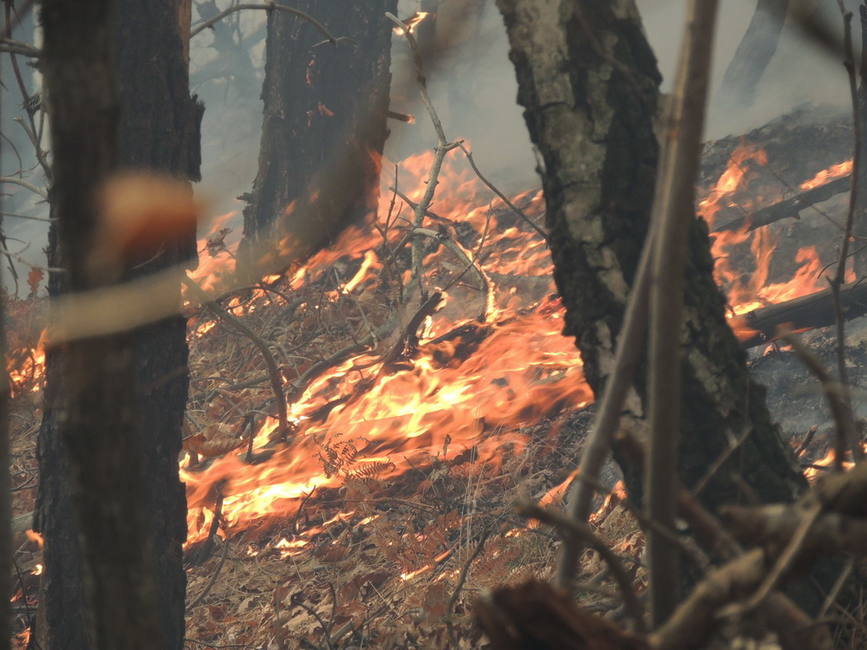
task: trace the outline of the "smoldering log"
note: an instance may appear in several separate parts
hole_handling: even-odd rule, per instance
[[[740,324],[756,333],[741,342],[743,348],[749,348],[766,343],[775,338],[778,327],[784,325],[793,330],[813,329],[832,325],[835,321],[835,313],[832,294],[830,288],[810,295],[755,310],[742,317]],[[848,320],[867,314],[867,282],[855,282],[843,286],[840,291],[840,299],[843,316]]]
[[[713,229],[713,232],[734,231],[741,229],[747,223],[749,231],[789,217],[798,217],[800,211],[806,208],[826,200],[836,195],[849,191],[851,179],[851,175],[847,175],[762,208],[750,214],[745,214],[735,208],[731,208],[720,211],[717,216],[718,221],[725,221]]]

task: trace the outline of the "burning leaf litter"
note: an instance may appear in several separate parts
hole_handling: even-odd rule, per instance
[[[458,159],[450,156],[440,178],[441,190],[429,216],[434,235],[424,239],[427,286],[446,288],[438,305],[421,319],[417,340],[402,338],[407,322],[405,290],[409,281],[408,210],[384,186],[376,221],[351,227],[330,247],[282,275],[270,275],[221,303],[267,341],[279,363],[293,427],[286,445],[275,441],[274,399],[259,361],[245,340],[226,335],[203,311],[190,319],[191,388],[181,472],[188,494],[188,550],[209,545],[217,550],[190,569],[189,595],[200,602],[189,613],[189,635],[206,643],[272,644],[342,640],[375,626],[378,644],[438,643],[445,632],[440,623],[450,608],[460,634],[473,639],[465,613],[465,600],[481,588],[538,575],[550,565],[554,539],[512,517],[511,500],[520,492],[556,501],[570,477],[579,427],[574,419],[594,398],[581,374],[581,358],[572,341],[561,335],[563,311],[553,287],[551,261],[543,238],[490,193]],[[714,236],[717,281],[727,290],[733,315],[821,289],[820,262],[815,248],[805,247],[796,253],[797,270],[788,282],[770,283],[769,267],[775,243],[770,235],[746,227]],[[711,225],[721,207],[755,208],[747,199],[752,168],[768,164],[762,149],[746,144],[733,151],[727,168],[699,204],[699,212]],[[232,213],[215,219],[200,247],[201,262],[191,277],[212,291],[234,270],[238,235],[227,227]],[[41,342],[16,341],[9,362],[16,402],[39,392],[44,358]],[[626,554],[638,556],[643,543],[634,522],[608,499],[594,518]],[[421,199],[430,153],[401,162],[397,184],[411,202]],[[541,222],[545,204],[540,191],[529,191],[512,199],[533,221]],[[727,254],[736,245],[749,245],[755,270],[750,276],[736,271]],[[461,595],[454,592],[458,576],[482,537],[492,537],[475,561]],[[849,173],[844,160],[800,185],[812,187]],[[27,318],[39,301],[11,301],[12,318]],[[490,290],[467,268],[469,258],[493,285]],[[31,576],[41,574],[37,544],[33,540]]]

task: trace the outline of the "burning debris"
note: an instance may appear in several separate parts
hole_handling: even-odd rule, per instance
[[[188,295],[192,382],[181,471],[187,487],[191,598],[197,605],[231,598],[228,586],[236,583],[246,595],[232,613],[218,605],[191,608],[191,631],[205,639],[221,633],[245,643],[304,635],[336,642],[394,608],[415,623],[384,625],[377,634],[436,641],[439,616],[466,612],[466,595],[454,590],[461,570],[474,562],[472,590],[530,576],[546,566],[554,547],[544,532],[511,521],[511,499],[520,494],[560,498],[594,398],[581,374],[581,359],[571,340],[561,336],[563,312],[555,293],[546,242],[525,218],[538,225],[545,207],[538,189],[511,198],[523,218],[488,190],[454,151],[445,161],[436,202],[430,207],[431,234],[423,239],[426,285],[440,288],[436,301],[424,309],[406,307],[405,294],[412,272],[406,241],[408,216],[421,199],[430,153],[400,162],[396,178],[385,178],[377,220],[351,228],[304,264],[219,298],[216,304],[265,341],[278,366],[290,424],[285,444],[273,436],[280,423],[268,376],[246,337],[228,336],[211,312],[199,311],[196,296]],[[835,252],[827,237],[794,251],[794,267],[775,260],[790,254],[791,238],[752,227],[748,217],[794,192],[821,187],[847,171],[836,162],[823,169],[780,170],[769,152],[779,143],[760,132],[709,146],[707,168],[725,159],[710,179],[697,210],[713,230],[721,212],[744,211],[743,225],[715,233],[716,272],[745,340],[754,343],[749,314],[823,290],[822,268]],[[193,276],[199,285],[219,293],[222,279],[233,271],[237,238],[224,224],[230,215],[223,215],[200,243],[201,264]],[[42,347],[21,345],[10,358],[16,397],[40,390]],[[784,412],[790,386],[774,386],[794,369],[768,371],[785,352],[758,358],[755,373],[770,384],[786,428],[799,434],[809,427]],[[634,520],[617,512],[609,498],[600,508],[596,525],[619,521],[609,538],[621,540],[622,552],[637,555],[641,546]],[[804,458],[805,470],[827,463],[828,440],[820,435]],[[291,564],[293,577],[262,591],[257,571],[282,575]],[[817,160],[837,160],[842,152],[819,152]],[[818,397],[811,397],[803,410],[818,412]],[[789,185],[772,179],[796,172]]]

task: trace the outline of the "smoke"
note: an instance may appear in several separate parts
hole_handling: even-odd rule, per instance
[[[826,104],[843,107],[851,105],[847,74],[842,62],[807,41],[796,26],[787,21],[783,30],[777,50],[763,76],[754,103],[740,97],[720,97],[720,86],[725,72],[749,24],[756,6],[756,0],[728,0],[721,2],[715,46],[711,96],[706,129],[706,139],[716,139],[727,135],[745,133],[803,104]],[[669,91],[674,74],[686,12],[684,0],[637,0],[649,40],[654,48],[664,77],[663,92]],[[818,7],[825,21],[842,35],[842,18],[835,2],[827,2]],[[858,0],[846,0],[847,8],[857,13]],[[856,43],[858,39],[858,18],[853,23]]]
[[[494,0],[443,0],[440,33],[449,35],[447,48],[427,71],[432,99],[450,139],[464,138],[473,149],[479,167],[505,192],[518,192],[539,184],[535,158],[519,105],[514,69],[508,57],[508,40]],[[264,11],[241,12],[239,29],[247,43],[252,72],[240,79],[234,71],[212,65],[217,57],[207,29],[191,43],[193,91],[206,101],[203,127],[203,181],[197,190],[211,200],[211,210],[217,215],[242,207],[235,197],[250,190],[256,174],[263,107],[259,96],[264,70]],[[846,107],[849,103],[847,79],[842,63],[806,42],[794,27],[786,25],[777,51],[762,79],[757,99],[751,106],[739,98],[728,98],[724,109],[716,92],[709,110],[706,138],[711,139],[746,132],[806,102]],[[405,39],[394,36],[392,110],[414,114],[414,125],[389,119],[390,136],[385,155],[394,162],[434,147],[437,138],[419,98],[414,68]],[[637,0],[648,38],[655,50],[664,79],[663,92],[671,88],[685,16],[685,0]],[[756,0],[727,0],[721,3],[719,27],[716,42],[713,82],[715,91],[751,19]],[[7,219],[6,230],[29,245],[24,256],[33,263],[44,264],[45,224]],[[21,211],[37,216],[47,216],[46,206],[10,187],[4,189],[13,194],[22,194]],[[842,25],[835,2],[823,4],[829,25]],[[418,9],[418,0],[399,0],[399,16],[408,16]],[[467,5],[481,8],[465,21],[453,8]],[[857,17],[853,24],[856,43],[860,40]],[[850,9],[857,11],[857,0],[846,0]],[[21,105],[12,96],[6,106]],[[4,157],[7,166],[12,163],[8,151]],[[7,205],[21,205],[13,199]],[[221,9],[229,0],[221,0]]]

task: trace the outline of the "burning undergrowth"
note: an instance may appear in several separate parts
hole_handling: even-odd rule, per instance
[[[516,518],[510,505],[517,496],[552,502],[561,497],[591,416],[592,395],[582,376],[580,355],[571,340],[561,336],[563,309],[556,295],[546,241],[531,224],[544,222],[541,191],[528,191],[512,199],[520,214],[492,194],[474,175],[458,149],[448,156],[432,206],[418,235],[424,277],[412,273],[413,207],[423,193],[430,155],[421,155],[385,169],[377,219],[348,229],[334,244],[300,266],[224,294],[216,303],[226,318],[200,308],[195,296],[188,295],[191,386],[180,471],[188,489],[189,647],[236,644],[252,647],[313,647],[375,642],[377,647],[438,646],[476,641],[466,605],[481,588],[548,574],[556,546],[553,536]],[[825,147],[798,162],[774,149],[786,134],[774,131],[709,146],[699,210],[713,228],[802,191],[804,182],[829,183],[845,174],[848,136],[816,138]],[[714,236],[718,280],[729,294],[732,316],[823,288],[822,266],[834,260],[837,237],[789,238],[777,227],[751,230],[748,221]],[[34,417],[42,366],[38,341],[13,341],[12,367],[16,402],[15,452],[22,458],[20,481],[32,480]],[[199,285],[216,293],[234,270],[238,233],[228,229],[225,214],[200,244],[201,265],[193,275]],[[640,581],[641,535],[631,518],[610,499],[597,513],[597,524],[619,552],[634,558],[633,577]],[[585,593],[601,610],[613,609],[610,589],[596,582]],[[32,509],[32,489],[16,492],[16,513]],[[39,554],[30,541],[23,571],[30,577]],[[34,301],[13,305],[17,319],[31,318]],[[260,345],[276,365],[277,377],[267,371]],[[593,558],[587,555],[583,575],[593,575]],[[429,296],[419,299],[419,279]]]

